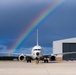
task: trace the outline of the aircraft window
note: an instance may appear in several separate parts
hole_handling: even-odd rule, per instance
[[[40,50],[42,49],[37,49]]]
[[[34,51],[37,51],[37,49],[34,49]]]
[[[42,49],[34,49],[34,51],[40,51]]]

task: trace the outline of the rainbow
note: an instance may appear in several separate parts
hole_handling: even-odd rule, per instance
[[[45,10],[39,15],[38,14],[38,18],[37,16],[36,19],[32,21],[32,22],[29,26],[28,24],[28,28],[24,30],[25,31],[21,34],[16,43],[15,42],[11,49],[9,53],[10,54],[14,53],[18,47],[22,44],[25,39],[26,41],[26,39],[34,29],[38,27],[43,21],[45,21],[46,18],[50,15],[59,7],[60,7],[60,4],[61,6],[64,2],[64,0],[56,0],[54,4],[51,6],[49,6],[49,8]]]

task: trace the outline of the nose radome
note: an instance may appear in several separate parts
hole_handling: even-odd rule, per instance
[[[38,57],[39,53],[39,52],[37,52],[36,54]]]

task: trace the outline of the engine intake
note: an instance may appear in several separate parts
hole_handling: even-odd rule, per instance
[[[50,59],[50,61],[55,61],[56,59],[56,57],[55,56],[51,56]]]
[[[25,55],[23,54],[22,53],[19,57],[19,61],[24,61],[25,59]]]

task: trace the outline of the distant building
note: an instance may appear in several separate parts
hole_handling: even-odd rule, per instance
[[[70,52],[76,52],[76,41],[76,37],[74,38],[65,39],[61,40],[53,41],[53,52],[54,54],[57,53],[55,54],[59,53]],[[76,53],[75,54],[71,54],[63,55],[57,55],[57,60],[76,60]]]

